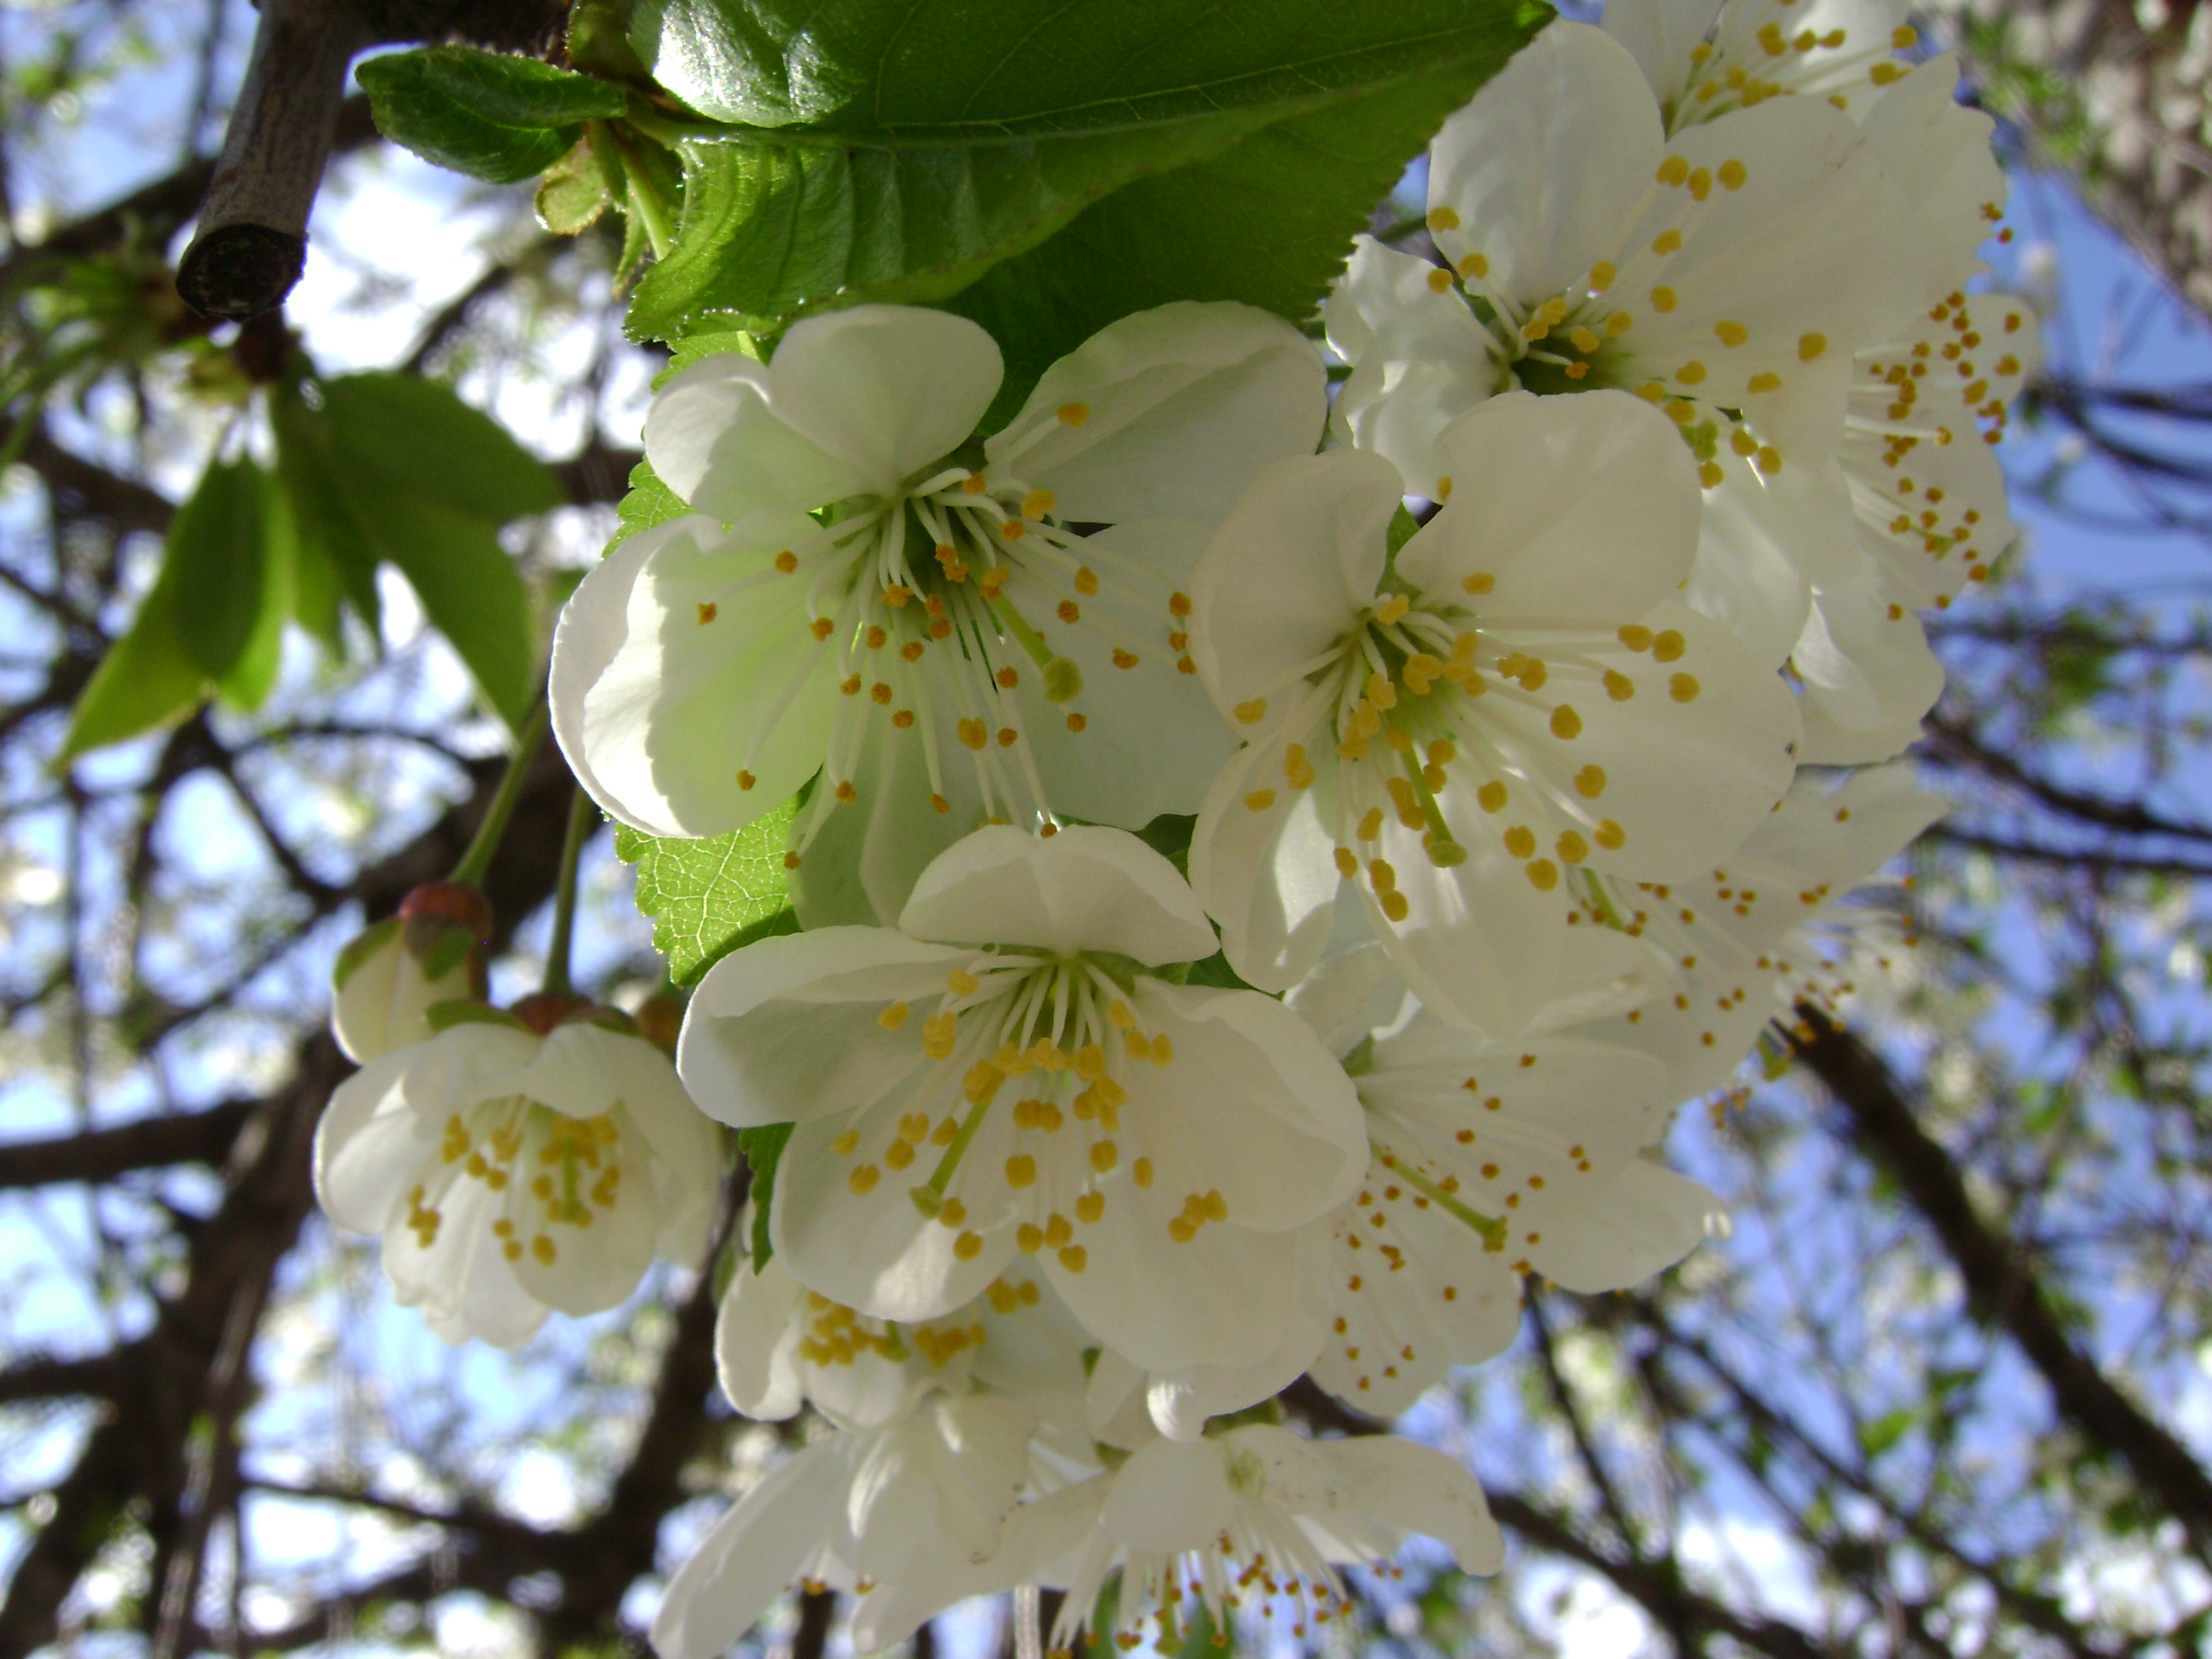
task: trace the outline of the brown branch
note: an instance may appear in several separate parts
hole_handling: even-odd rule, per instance
[[[0,1190],[66,1182],[103,1182],[132,1170],[192,1163],[222,1164],[259,1102],[234,1098],[190,1114],[144,1119],[109,1128],[0,1146]]]
[[[2009,1334],[2050,1387],[2057,1413],[2090,1441],[2123,1461],[2143,1489],[2187,1528],[2200,1554],[2212,1554],[2212,1479],[2181,1443],[2128,1397],[2075,1344],[2023,1253],[1981,1218],[1973,1205],[1961,1171],[1948,1151],[1922,1128],[1887,1066],[1855,1036],[1810,1004],[1800,1004],[1796,1054],[1849,1116],[1856,1144],[1900,1188],[1960,1272],[1972,1313]]]
[[[1939,711],[1926,720],[1929,751],[1936,757],[2021,791],[2050,811],[2124,835],[2166,836],[2212,842],[2212,828],[2168,818],[2148,810],[2140,801],[2118,799],[2070,788],[2030,772],[2013,757],[1990,748],[1957,720]]]
[[[27,1359],[0,1371],[0,1404],[83,1397],[110,1398],[120,1389],[126,1380],[126,1368],[116,1354],[106,1353],[82,1358],[65,1359],[46,1358]]]

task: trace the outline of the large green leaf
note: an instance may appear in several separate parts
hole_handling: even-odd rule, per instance
[[[1441,125],[1549,14],[1528,11],[1490,51],[1261,128],[1217,156],[1132,185],[1094,205],[1044,245],[995,265],[946,306],[979,321],[997,337],[1008,361],[1000,409],[1014,407],[1047,365],[1116,317],[1178,299],[1239,300],[1298,321],[1312,314],[1374,210]]]
[[[454,646],[492,706],[513,725],[520,721],[538,689],[538,627],[528,589],[497,538],[500,526],[511,518],[547,509],[566,499],[556,480],[496,423],[438,383],[390,374],[365,374],[319,382],[319,409],[294,396],[277,399],[273,411],[281,476],[300,527],[304,566],[319,558],[338,574],[349,596],[373,619],[374,568],[388,562],[407,576],[430,621]]]
[[[678,146],[684,165],[684,207],[673,249],[641,283],[628,319],[635,337],[674,338],[702,313],[720,313],[746,325],[771,331],[821,300],[927,302],[956,293],[998,261],[1037,244],[1099,198],[1140,176],[1219,150],[1267,117],[1263,110],[1169,123],[1113,136],[948,145],[858,146],[694,141]]]
[[[376,125],[385,135],[431,161],[494,182],[507,183],[530,178],[552,166],[576,142],[584,119],[619,118],[628,103],[622,88],[532,59],[459,46],[436,46],[374,58],[358,65],[356,76],[368,95]]]
[[[686,194],[673,248],[640,286],[629,320],[634,336],[672,338],[711,319],[772,331],[811,307],[867,300],[939,301],[1041,242],[1126,188],[1146,188],[1146,209],[1116,217],[1117,245],[1091,238],[1080,264],[1132,264],[1162,290],[1188,264],[1211,275],[1243,263],[1249,276],[1228,294],[1298,316],[1308,312],[1369,210],[1441,122],[1550,15],[1528,0],[1408,0],[1364,9],[1321,0],[992,0],[952,10],[878,0],[800,5],[794,0],[660,0],[639,10],[633,37],[662,82],[699,108],[742,125],[683,141]],[[1260,167],[1263,199],[1224,198],[1237,153],[1277,124],[1317,125],[1277,153],[1304,163],[1286,223],[1271,217],[1284,169]],[[1299,256],[1316,219],[1327,224],[1328,268]],[[1178,189],[1190,171],[1219,162],[1231,169],[1185,199]],[[1346,125],[1328,118],[1347,99],[1371,106]]]
[[[196,709],[205,696],[205,675],[186,648],[176,615],[176,589],[166,569],[143,600],[129,629],[105,654],[76,705],[55,764],[61,765],[84,753],[174,723]]]
[[[1361,6],[1341,0],[967,0],[960,5],[918,5],[915,0],[641,0],[632,14],[631,40],[654,79],[699,112],[730,124],[772,128],[799,126],[864,138],[966,140],[1080,133],[1100,135],[1365,87],[1492,49],[1511,25],[1516,7],[1492,0],[1397,0]]]
[[[692,985],[716,960],[756,939],[798,931],[787,895],[787,879],[783,860],[786,836],[796,805],[788,801],[742,830],[716,837],[692,840],[654,838],[623,826],[616,832],[617,855],[637,867],[636,903],[640,912],[654,918],[653,943],[668,957],[670,975],[678,985]]]
[[[167,541],[162,582],[173,587],[175,614],[185,651],[209,681],[220,681],[228,675],[247,647],[270,598],[267,495],[262,471],[252,459],[211,463],[173,522]]]

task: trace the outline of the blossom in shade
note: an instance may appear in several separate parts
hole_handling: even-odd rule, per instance
[[[1331,1337],[1311,1370],[1320,1385],[1370,1414],[1395,1416],[1453,1366],[1479,1363],[1505,1351],[1518,1332],[1522,1276],[1533,1272],[1582,1294],[1626,1288],[1650,1278],[1725,1226],[1718,1200],[1703,1187],[1662,1167],[1648,1153],[1664,1134],[1678,1096],[1662,1064],[1631,1046],[1574,1035],[1575,1001],[1547,1012],[1568,1029],[1498,1044],[1452,1028],[1409,1001],[1382,951],[1369,945],[1333,957],[1291,997],[1348,1066],[1367,1112],[1373,1159],[1360,1192],[1332,1218],[1334,1317]]]
[[[1313,448],[1324,420],[1323,372],[1310,343],[1279,319],[1235,304],[1177,303],[1122,319],[1052,366],[1009,423],[979,443],[972,438],[1002,379],[998,346],[973,322],[933,310],[862,305],[799,322],[769,362],[729,354],[692,365],[659,392],[644,426],[647,459],[692,514],[623,542],[567,605],[556,641],[551,689],[554,729],[580,781],[614,817],[653,834],[696,836],[732,830],[781,803],[819,772],[786,859],[795,868],[828,820],[896,784],[896,817],[869,833],[940,847],[989,817],[1031,826],[1058,813],[1139,828],[1162,811],[1190,811],[1226,745],[1189,673],[1182,581],[1206,530],[1262,465]],[[876,900],[894,915],[902,894]]]
[[[1726,1085],[1771,1021],[1789,1018],[1789,1008],[1801,997],[1827,1004],[1853,988],[1828,964],[1849,958],[1855,937],[1881,931],[1893,918],[1884,910],[1850,897],[1946,810],[1943,800],[1916,787],[1910,767],[1899,763],[1859,771],[1840,785],[1804,778],[1737,854],[1711,871],[1682,882],[1638,885],[1614,881],[1591,896],[1585,912],[1591,922],[1621,926],[1673,969],[1674,982],[1643,1006],[1578,1025],[1575,1035],[1641,1050],[1668,1067],[1668,1097],[1681,1101]]]
[[[1637,398],[1615,392],[1558,399],[1503,395],[1462,418],[1438,442],[1462,483],[1440,512],[1393,554],[1388,539],[1404,481],[1382,456],[1347,450],[1281,464],[1263,476],[1210,544],[1194,580],[1194,654],[1215,702],[1249,737],[1208,792],[1190,847],[1191,878],[1239,975],[1266,989],[1286,990],[1321,958],[1340,881],[1357,884],[1376,931],[1419,999],[1438,1017],[1504,1038],[1523,1028],[1553,994],[1572,894],[1587,869],[1649,878],[1694,872],[1730,853],[1788,786],[1799,718],[1785,687],[1729,634],[1674,599],[1695,553],[1700,504],[1692,462],[1665,420]]]
[[[1251,1424],[1194,1441],[1147,1440],[1115,1468],[1024,1506],[1008,1524],[1001,1584],[1034,1581],[1066,1590],[1050,1644],[1065,1650],[1089,1625],[1107,1577],[1121,1571],[1114,1639],[1127,1649],[1151,1638],[1164,1651],[1175,1650],[1201,1608],[1222,1631],[1242,1608],[1289,1616],[1293,1638],[1310,1639],[1351,1607],[1336,1567],[1385,1560],[1417,1532],[1444,1542],[1462,1571],[1487,1575],[1503,1565],[1503,1540],[1474,1475],[1453,1457],[1404,1439],[1381,1436],[1310,1442],[1279,1425]]]
[[[476,1338],[510,1349],[528,1340],[551,1310],[578,1316],[613,1307],[629,1296],[656,1254],[691,1267],[703,1252],[722,1167],[717,1131],[690,1103],[666,1055],[639,1036],[598,1022],[622,1017],[589,1009],[556,1024],[550,1000],[534,999],[522,1008],[542,1028],[489,1009],[372,1061],[337,1088],[318,1127],[313,1157],[317,1195],[334,1224],[384,1237],[383,1264],[401,1304],[422,1307],[431,1330],[451,1342]]]
[[[1182,985],[1168,970],[1214,953],[1213,931],[1174,866],[1125,831],[1079,825],[1044,837],[997,825],[971,834],[925,870],[896,928],[833,927],[760,941],[717,963],[694,995],[679,1047],[679,1070],[707,1112],[734,1125],[796,1122],[780,1159],[770,1231],[779,1260],[809,1289],[881,1320],[934,1320],[981,1293],[1013,1262],[1031,1257],[1087,1330],[1148,1371],[1257,1364],[1282,1347],[1302,1318],[1297,1230],[1342,1201],[1364,1164],[1366,1144],[1349,1081],[1295,1014],[1255,992]]]

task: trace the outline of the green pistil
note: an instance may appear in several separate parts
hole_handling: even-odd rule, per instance
[[[994,611],[1043,674],[1047,702],[1057,704],[1070,701],[1084,689],[1081,672],[1075,662],[1057,654],[1002,593],[990,601]]]
[[[1402,1181],[1427,1197],[1483,1237],[1487,1247],[1494,1251],[1504,1250],[1508,1238],[1508,1228],[1504,1220],[1486,1217],[1475,1212],[1431,1181],[1397,1162],[1385,1164],[1394,1177]]]
[[[1440,807],[1424,777],[1417,750],[1409,750],[1405,756],[1407,775],[1430,830],[1425,840],[1425,848],[1431,864],[1440,868],[1452,867],[1467,861],[1467,849],[1453,837]]]
[[[910,1199],[926,1218],[935,1219],[944,1206],[945,1190],[991,1106],[990,1099],[974,1103],[944,1152],[927,1182],[908,1189]]]

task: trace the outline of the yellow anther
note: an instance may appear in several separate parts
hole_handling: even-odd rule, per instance
[[[1744,325],[1732,320],[1723,319],[1716,323],[1713,331],[1716,337],[1729,349],[1739,348],[1747,341],[1748,331]]]
[[[1562,862],[1570,866],[1580,864],[1587,859],[1589,851],[1588,844],[1579,833],[1571,830],[1562,833],[1557,839],[1555,848]]]
[[[1669,683],[1669,694],[1673,700],[1678,702],[1686,703],[1694,701],[1702,690],[1699,683],[1692,674],[1678,673],[1671,677]]]
[[[980,988],[980,981],[963,969],[954,969],[948,973],[946,983],[949,990],[956,995],[966,996],[974,994]]]
[[[1411,911],[1409,902],[1402,892],[1394,891],[1378,896],[1378,902],[1388,920],[1395,923],[1405,921]]]
[[[1359,868],[1358,857],[1350,848],[1340,846],[1334,849],[1334,861],[1340,875],[1348,879],[1356,878]]]
[[[1652,252],[1656,255],[1664,256],[1671,254],[1681,247],[1683,240],[1680,232],[1678,228],[1670,228],[1656,237],[1650,246]]]
[[[1382,809],[1376,807],[1369,810],[1363,817],[1357,829],[1358,838],[1364,841],[1373,841],[1379,836],[1384,817]]]
[[[1655,659],[1663,663],[1679,659],[1684,653],[1686,647],[1683,635],[1679,631],[1669,629],[1650,636],[1650,648]],[[1627,630],[1623,629],[1624,637]]]
[[[1458,269],[1462,276],[1477,280],[1486,277],[1489,271],[1489,263],[1483,254],[1477,252],[1469,254],[1459,263]]]
[[[1242,724],[1255,724],[1265,718],[1267,707],[1266,698],[1255,698],[1237,704],[1234,708],[1235,718]]]
[[[1891,45],[1893,50],[1901,52],[1909,50],[1916,45],[1919,38],[1916,29],[1909,25],[1899,25],[1892,32]]]
[[[952,1253],[960,1261],[972,1261],[982,1252],[983,1242],[979,1235],[972,1231],[963,1231],[956,1237]]]
[[[1731,431],[1730,447],[1738,456],[1747,459],[1754,455],[1759,447],[1757,439],[1744,427],[1737,426]]]
[[[1065,1271],[1073,1274],[1081,1274],[1087,1266],[1087,1252],[1084,1246],[1071,1245],[1057,1250],[1057,1259]]]
[[[1902,78],[1907,71],[1905,67],[1892,62],[1886,61],[1875,64],[1869,71],[1869,79],[1876,87],[1888,87]]]
[[[1525,872],[1532,884],[1542,891],[1549,891],[1555,888],[1559,878],[1557,867],[1548,860],[1540,859],[1529,862],[1524,867]]]
[[[1151,1059],[1155,1066],[1164,1067],[1170,1064],[1176,1056],[1171,1039],[1164,1033],[1154,1034],[1152,1042]]]
[[[1609,261],[1601,260],[1595,263],[1589,274],[1587,286],[1592,293],[1603,292],[1616,278],[1618,273],[1615,266]]]
[[[1023,517],[1031,520],[1042,520],[1053,511],[1056,505],[1056,498],[1054,492],[1046,489],[1032,489],[1024,498],[1021,506]]]
[[[1533,343],[1547,338],[1551,326],[1540,319],[1533,319],[1521,326],[1520,332],[1524,339]]]
[[[912,1163],[915,1156],[914,1147],[904,1139],[893,1141],[886,1149],[883,1161],[895,1170],[903,1170]]]
[[[1689,163],[1680,155],[1668,155],[1658,167],[1656,175],[1658,183],[1668,187],[1677,186],[1684,183],[1689,176]]]
[[[1574,787],[1577,793],[1586,799],[1595,799],[1602,794],[1607,782],[1607,775],[1602,768],[1595,764],[1589,764],[1581,769],[1574,778]]]
[[[1503,810],[1508,803],[1509,794],[1507,787],[1502,781],[1493,779],[1483,784],[1477,792],[1478,803],[1486,812],[1494,814]]]
[[[1109,1002],[1107,1012],[1109,1021],[1117,1030],[1127,1030],[1133,1027],[1136,1020],[1126,1004],[1118,1000]]]
[[[1270,788],[1263,788],[1248,793],[1243,799],[1248,810],[1256,812],[1266,811],[1273,805],[1277,799],[1275,791]]]
[[[1376,607],[1376,620],[1383,625],[1393,625],[1403,618],[1411,607],[1410,597],[1402,593],[1392,593]]]
[[[848,1183],[850,1191],[856,1195],[865,1195],[873,1189],[880,1179],[880,1172],[874,1164],[864,1164],[854,1167],[848,1174]]]
[[[1376,859],[1369,862],[1368,872],[1371,884],[1378,894],[1394,890],[1396,885],[1395,868],[1385,860]]]
[[[1632,315],[1626,312],[1616,312],[1607,318],[1605,324],[1606,331],[1617,337],[1627,332],[1632,325]]]
[[[1712,184],[1712,174],[1706,169],[1700,167],[1692,171],[1686,182],[1688,191],[1697,202],[1702,203],[1708,198]]]
[[[1698,477],[1702,486],[1706,489],[1718,488],[1725,481],[1725,472],[1717,462],[1706,461],[1698,465]]]
[[[1770,445],[1761,447],[1753,459],[1755,465],[1762,473],[1771,475],[1781,470],[1783,464],[1783,456],[1778,449]]]
[[[1625,832],[1613,820],[1607,818],[1601,820],[1593,833],[1593,837],[1598,846],[1610,851],[1618,850],[1625,844]]]
[[[943,1010],[927,1018],[923,1024],[924,1052],[932,1059],[945,1059],[950,1055],[956,1038],[957,1016],[953,1011]]]
[[[1115,1142],[1109,1139],[1101,1139],[1091,1146],[1089,1153],[1089,1161],[1093,1170],[1099,1174],[1109,1173],[1118,1166],[1118,1150]]]
[[[1430,229],[1448,231],[1459,228],[1461,220],[1455,210],[1447,205],[1431,210],[1426,217],[1426,222]]]
[[[1669,313],[1674,310],[1678,302],[1676,293],[1671,287],[1662,285],[1651,289],[1650,298],[1653,307],[1662,313]]]
[[[1043,1246],[1044,1237],[1042,1231],[1031,1224],[1024,1222],[1018,1226],[1016,1237],[1017,1248],[1024,1255],[1035,1255]]]
[[[1449,270],[1441,268],[1431,268],[1426,274],[1426,283],[1431,291],[1440,295],[1447,291],[1452,284],[1452,275]]]
[[[701,603],[696,605],[697,623],[703,626],[712,623],[718,614],[718,605],[713,603]]]
[[[1723,163],[1715,176],[1723,187],[1730,191],[1740,189],[1747,179],[1747,170],[1741,160],[1730,159]]]
[[[1706,377],[1707,371],[1702,362],[1693,360],[1684,364],[1676,371],[1674,378],[1683,385],[1694,385],[1701,383]]]
[[[1316,771],[1301,744],[1293,744],[1287,746],[1283,763],[1283,771],[1289,786],[1295,790],[1302,790],[1310,787],[1316,779]]]
[[[791,574],[796,571],[799,562],[796,554],[788,549],[778,553],[774,561],[775,568],[782,574]]]
[[[1587,354],[1595,352],[1602,343],[1599,336],[1586,326],[1578,325],[1570,331],[1569,340],[1577,350]]]
[[[1579,736],[1583,728],[1581,719],[1576,710],[1570,705],[1563,703],[1555,708],[1550,719],[1549,726],[1553,735],[1562,740],[1571,741]]]
[[[1132,1170],[1132,1179],[1138,1188],[1149,1190],[1153,1186],[1154,1177],[1153,1166],[1149,1158],[1139,1157],[1133,1164]]]
[[[967,1217],[964,1203],[956,1197],[945,1200],[939,1212],[937,1218],[939,1224],[951,1231],[963,1225]]]
[[[1083,1194],[1077,1199],[1074,1206],[1076,1219],[1084,1224],[1094,1224],[1103,1218],[1105,1206],[1104,1194],[1094,1190]]]
[[[848,1128],[834,1139],[831,1144],[831,1151],[841,1157],[849,1155],[857,1149],[860,1143],[860,1136],[856,1129]]]
[[[1057,410],[1057,417],[1061,423],[1072,427],[1080,427],[1089,420],[1091,411],[1088,404],[1081,402],[1072,402],[1061,404]]]
[[[1070,1243],[1073,1237],[1073,1227],[1066,1217],[1055,1212],[1048,1217],[1044,1233],[1044,1243],[1056,1250]]]

